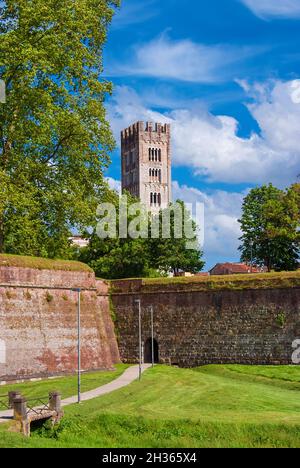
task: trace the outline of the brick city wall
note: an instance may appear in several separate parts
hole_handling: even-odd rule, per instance
[[[135,300],[141,298],[142,308],[142,335],[143,347],[151,335],[150,306],[154,308],[154,335],[159,347],[159,359],[161,363],[174,364],[184,367],[190,367],[213,363],[272,364],[291,364],[293,350],[292,344],[295,339],[300,338],[300,288],[272,287],[265,289],[228,289],[214,291],[208,290],[195,290],[195,285],[186,283],[181,285],[161,284],[151,285],[138,281],[115,282],[112,291],[112,301],[116,318],[121,359],[126,362],[138,362],[138,309]]]
[[[82,359],[82,370],[111,369],[115,363],[119,362],[119,354],[109,308],[108,287],[105,283],[96,281],[93,273],[84,271],[55,271],[3,266],[0,269],[0,381],[12,380],[59,375],[76,371],[77,361],[77,293],[64,288],[83,288],[81,295]]]

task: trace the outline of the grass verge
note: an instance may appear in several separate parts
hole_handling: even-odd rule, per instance
[[[294,366],[267,367],[253,366],[207,366],[192,370],[158,366],[146,372],[141,382],[136,381],[129,386],[107,395],[84,403],[80,406],[73,405],[65,409],[65,416],[61,424],[53,430],[46,426],[36,432],[27,440],[0,427],[0,447],[143,447],[152,448],[221,447],[300,447],[300,367]]]

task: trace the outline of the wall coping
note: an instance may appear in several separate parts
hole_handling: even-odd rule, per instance
[[[71,271],[39,269],[8,266],[0,266],[0,287],[10,287],[52,289],[69,289],[96,290],[96,281],[94,272],[84,271]]]
[[[196,292],[200,291],[207,292],[230,291],[253,290],[266,290],[279,289],[300,288],[300,271],[295,272],[277,273],[269,273],[246,275],[213,276],[207,277],[176,278],[148,279],[115,280],[110,282],[111,286],[110,291],[112,295],[148,293],[190,292]]]

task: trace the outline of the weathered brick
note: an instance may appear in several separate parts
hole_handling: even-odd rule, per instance
[[[13,380],[54,375],[75,372],[77,367],[77,293],[63,288],[83,288],[81,306],[82,354],[82,370],[108,369],[112,368],[114,363],[119,362],[119,355],[114,333],[114,327],[110,315],[107,284],[96,282],[94,274],[89,272],[76,272],[41,270],[26,268],[0,267],[0,341],[1,345],[0,362],[0,380]]]

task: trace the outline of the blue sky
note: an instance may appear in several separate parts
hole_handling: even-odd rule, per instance
[[[104,56],[105,77],[114,82],[114,93],[107,103],[108,114],[118,143],[120,130],[138,120],[168,121],[172,124],[173,174],[173,198],[180,198],[188,202],[203,202],[205,206],[205,239],[204,250],[208,268],[218,261],[238,261],[239,229],[238,219],[243,198],[252,186],[271,182],[282,188],[297,180],[300,169],[300,147],[299,143],[300,113],[300,0],[123,0],[121,8],[116,14],[111,27]],[[112,186],[118,187],[120,178],[120,148],[112,156],[112,163],[108,173]]]

